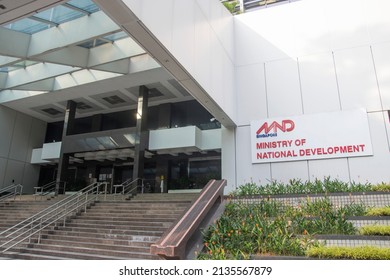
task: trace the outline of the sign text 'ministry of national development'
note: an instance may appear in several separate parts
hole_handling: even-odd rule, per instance
[[[251,143],[252,163],[259,163],[289,161],[332,158],[364,156],[373,155],[367,115],[364,109],[357,110],[345,111],[307,115],[283,118],[275,118],[256,121],[251,121]]]

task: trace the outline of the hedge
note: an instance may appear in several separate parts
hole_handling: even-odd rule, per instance
[[[312,247],[308,249],[306,253],[308,257],[314,258],[325,259],[342,259],[365,260],[390,260],[390,248],[382,248],[369,246],[357,247],[326,247],[322,246],[320,247]]]

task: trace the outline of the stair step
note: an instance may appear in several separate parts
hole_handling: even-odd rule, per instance
[[[30,243],[24,247],[12,249],[5,255],[0,254],[0,257],[19,259],[138,259],[159,259],[159,257],[150,254],[150,246],[157,241],[179,216],[189,207],[190,203],[196,195],[174,195],[149,194],[137,196],[134,200],[114,201],[118,197],[108,196],[109,201],[98,201],[86,211],[74,216],[63,226],[51,226],[43,231],[40,244]],[[39,202],[30,203],[10,203],[5,206],[7,211],[1,211],[7,215],[0,215],[0,229],[9,227],[18,222],[51,204],[45,201],[46,205]]]
[[[50,249],[55,248],[61,251],[84,252],[100,250],[106,250],[114,252],[124,252],[149,253],[150,249],[150,244],[147,246],[133,246],[117,245],[97,243],[88,242],[70,241],[62,240],[46,239],[42,239],[39,244],[30,244],[30,248]]]
[[[176,221],[177,217],[176,215],[172,215],[168,217],[141,217],[143,216],[135,217],[131,216],[127,217],[117,217],[109,215],[103,216],[96,216],[82,215],[77,218],[77,220],[87,221],[95,223],[119,223],[123,224],[132,223],[163,223]]]
[[[42,236],[45,243],[48,240],[63,241],[70,242],[91,243],[109,245],[131,246],[138,247],[149,247],[155,242],[151,241],[143,241],[130,239],[125,237],[121,239],[116,235],[107,235],[99,237],[84,236],[76,235],[60,235],[55,232],[52,234],[46,234]]]
[[[159,230],[139,230],[107,229],[96,228],[74,227],[70,227],[66,226],[68,227],[59,227],[59,230],[64,231],[76,232],[81,234],[87,232],[85,233],[102,234],[110,234],[129,235],[133,235],[152,236],[160,236],[162,235],[164,230],[160,228]]]
[[[134,258],[151,259],[156,259],[157,257],[149,253],[137,252],[117,251],[98,249],[79,247],[74,246],[70,247],[54,245],[50,245],[34,244],[34,247],[30,248],[26,248],[20,249],[20,252],[25,253],[31,253],[44,252],[48,255],[53,255],[59,257],[65,256],[66,258],[71,256],[76,259],[85,259],[86,256],[89,259],[130,259]]]
[[[97,226],[96,224],[80,223],[73,223],[73,220],[71,224],[67,224],[68,228],[70,226],[74,228],[80,227],[87,228],[85,227],[94,228],[104,229],[121,230],[133,230],[154,231],[159,231],[167,229],[170,225],[160,226],[155,226],[157,225],[152,226],[138,225],[140,226],[132,225],[110,225],[104,224]]]

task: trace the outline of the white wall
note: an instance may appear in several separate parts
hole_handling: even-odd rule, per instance
[[[33,192],[33,188],[37,185],[39,173],[39,166],[33,166],[30,162],[32,153],[32,149],[41,147],[43,143],[46,130],[46,123],[8,108],[0,105],[0,188],[12,184],[12,179],[16,184],[21,183],[24,187],[24,192],[31,193]]]
[[[145,0],[118,0],[112,1],[96,0],[100,7],[115,21],[126,30],[164,67],[207,109],[225,126],[234,126],[236,118],[235,84],[234,49],[234,18],[218,0],[169,0],[165,1]]]
[[[389,140],[390,125],[387,111],[390,107],[390,19],[386,11],[390,11],[390,2],[385,0],[364,1],[360,0],[302,0],[299,1],[246,13],[235,17],[235,49],[237,108],[236,151],[237,167],[237,184],[252,180],[264,182],[268,180],[276,180],[285,182],[292,178],[307,180],[329,176],[346,181],[373,182],[390,181],[390,165]],[[352,109],[362,107],[367,109],[374,152],[374,156],[370,157],[301,161],[284,163],[252,164],[250,157],[250,121],[264,118],[317,113]]]
[[[170,0],[164,1],[142,0],[127,0],[109,2],[97,0],[100,5],[128,30],[140,31],[145,26],[149,34],[138,34],[139,41],[149,42],[141,36],[151,36],[154,41],[148,49],[158,57],[164,58],[165,51],[174,57],[179,67],[185,71],[175,77],[195,95],[199,101],[213,113],[223,112],[238,126],[222,130],[222,176],[229,179],[229,188],[249,180],[265,182],[270,180],[287,181],[293,178],[305,180],[330,176],[346,180],[378,182],[390,180],[390,173],[385,170],[390,165],[389,144],[390,127],[387,112],[390,108],[390,21],[388,15],[390,2],[386,0],[303,0],[258,10],[232,17],[218,1],[200,0]],[[367,109],[374,152],[373,157],[302,161],[285,163],[252,164],[250,158],[250,121],[265,118],[347,110],[362,107]],[[134,13],[132,17],[122,9],[109,8],[119,1]],[[170,70],[170,61],[162,59],[161,63]],[[208,106],[205,100],[210,97],[214,105]],[[206,94],[196,95],[200,87]],[[162,49],[152,47],[161,43]]]

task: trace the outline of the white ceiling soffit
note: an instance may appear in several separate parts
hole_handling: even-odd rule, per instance
[[[120,0],[104,1],[106,0],[95,0],[94,2],[99,5],[102,10],[107,14],[133,38],[155,59],[185,88],[210,112],[226,127],[234,127],[235,125],[228,115],[213,101],[207,93],[191,76],[154,36],[125,4]]]
[[[0,104],[48,122],[63,120],[63,115],[49,116],[32,109],[38,106],[49,105],[63,109],[62,102],[72,99],[84,98],[89,102],[93,103],[105,113],[123,110],[124,107],[107,107],[96,99],[97,95],[119,92],[125,94],[132,102],[126,102],[127,109],[132,107],[136,97],[126,89],[144,85],[159,83],[165,86],[171,94],[164,94],[164,99],[158,99],[150,100],[150,107],[163,103],[184,101],[193,99],[180,84],[172,84],[173,77],[133,39],[127,37],[110,42],[88,49],[80,45],[122,30],[116,23],[101,10],[90,15],[62,23],[57,27],[50,28],[31,35],[0,27],[0,38],[8,38],[0,41],[0,67],[7,67],[13,70],[0,73]],[[1,14],[0,24],[5,24],[68,1],[41,0],[29,1],[7,0],[0,0],[3,5],[10,7],[15,4],[15,9]],[[127,8],[116,12],[115,19],[121,18],[120,22],[130,23],[137,18],[129,19],[129,12]],[[137,32],[145,37],[150,46],[157,43],[146,31]],[[156,53],[164,48],[159,45],[152,53]],[[176,73],[184,73],[180,78],[187,78],[184,71],[177,70]],[[85,110],[82,116],[96,113]],[[174,63],[170,71],[179,65]],[[105,1],[106,7],[109,3],[117,1]],[[20,67],[27,62],[26,67]],[[141,24],[136,26],[142,29]]]

